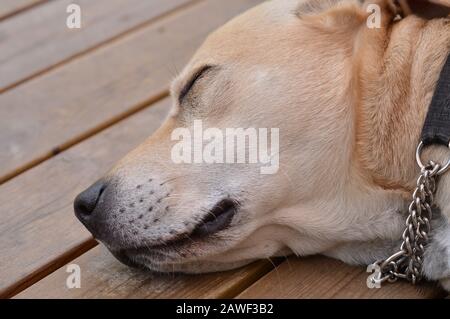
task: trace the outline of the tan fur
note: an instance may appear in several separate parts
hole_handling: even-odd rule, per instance
[[[361,50],[356,58],[357,64],[356,70],[358,81],[356,88],[359,102],[357,124],[357,156],[373,181],[387,188],[400,189],[409,192],[413,186],[417,170],[414,157],[415,149],[425,117],[437,80],[450,48],[450,34],[448,30],[448,21],[441,20],[428,22],[412,16],[395,25],[386,25],[380,30],[364,29],[361,41],[371,42],[361,44]]]
[[[154,244],[149,238],[170,239],[170,232],[187,232],[183,224],[196,218],[207,207],[211,207],[224,193],[237,196],[242,206],[231,227],[209,238],[186,247],[184,257],[173,253],[169,262],[157,264],[147,256],[138,257],[147,267],[163,271],[179,271],[198,272],[232,268],[252,260],[291,253],[302,255],[321,253],[353,263],[367,263],[386,256],[395,247],[404,226],[404,216],[398,212],[405,210],[418,171],[414,159],[414,152],[424,120],[441,68],[450,49],[450,32],[448,20],[426,21],[413,16],[396,21],[397,9],[390,1],[377,1],[382,7],[382,29],[370,29],[365,25],[368,14],[358,0],[320,1],[274,0],[265,3],[238,17],[211,35],[172,85],[174,104],[168,120],[158,132],[116,166],[109,176],[120,180],[119,198],[133,197],[134,186],[149,176],[166,183],[153,187],[152,192],[166,192],[169,187],[176,195],[169,198],[172,212],[163,216],[160,224],[149,227],[146,244]],[[219,165],[175,165],[170,161],[171,131],[176,127],[192,125],[192,118],[202,119],[208,127],[275,127],[280,129],[280,170],[276,175],[263,176],[251,167]],[[176,98],[184,84],[203,65],[219,65],[219,70],[199,83],[193,90],[191,100],[180,105]],[[442,179],[438,199],[444,213],[450,216],[450,176]],[[443,161],[446,153],[441,149],[430,148],[425,155]],[[436,275],[440,280],[447,275]]]

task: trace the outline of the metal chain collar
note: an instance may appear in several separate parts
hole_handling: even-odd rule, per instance
[[[384,261],[378,261],[369,266],[368,270],[376,271],[368,277],[368,284],[369,288],[380,287],[385,281],[394,282],[401,278],[411,282],[412,284],[416,284],[422,278],[422,269],[425,247],[429,239],[429,234],[431,230],[432,209],[436,187],[436,178],[446,172],[450,166],[450,160],[444,167],[432,161],[423,166],[420,156],[424,144],[421,142],[418,147],[416,153],[416,159],[421,171],[416,183],[416,187],[412,196],[412,201],[408,208],[409,213],[406,222],[406,227],[402,235],[402,243],[399,250]]]

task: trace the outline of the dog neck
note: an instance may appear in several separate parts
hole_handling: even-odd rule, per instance
[[[385,29],[376,31],[378,34],[361,38],[361,55],[356,68],[357,87],[356,155],[359,162],[371,182],[386,189],[401,190],[407,197],[413,188],[419,171],[414,156],[428,109],[441,71],[450,50],[449,19],[439,19],[428,21],[412,16]],[[445,160],[442,150],[435,151],[431,146],[425,153],[425,158],[433,153],[433,160]],[[367,39],[371,39],[372,43],[363,43]]]

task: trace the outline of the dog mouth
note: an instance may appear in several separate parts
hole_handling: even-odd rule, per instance
[[[238,208],[238,202],[230,199],[224,199],[215,205],[202,220],[194,229],[191,234],[192,237],[205,237],[216,233],[225,229],[229,227],[233,219],[237,212]]]
[[[147,245],[138,247],[111,250],[112,254],[121,262],[129,266],[141,268],[146,266],[142,264],[143,255],[145,260],[151,260],[152,264],[164,263],[164,260],[183,259],[189,256],[188,247],[198,244],[210,237],[230,227],[233,220],[239,209],[239,203],[232,199],[228,198],[220,201],[211,209],[207,213],[195,227],[191,231],[179,234],[164,242],[151,245]]]

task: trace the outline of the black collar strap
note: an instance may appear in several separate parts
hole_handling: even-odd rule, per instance
[[[432,144],[441,144],[447,146],[450,144],[450,55],[449,55],[443,68],[440,75],[433,98],[428,111],[421,135],[421,139],[425,147],[426,146]]]

